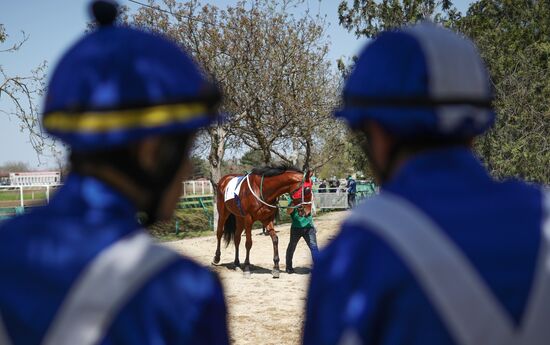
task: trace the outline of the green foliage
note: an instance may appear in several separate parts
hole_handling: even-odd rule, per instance
[[[370,167],[370,164],[365,152],[367,145],[367,139],[365,136],[350,132],[348,135],[348,144],[346,148],[348,156],[354,167],[356,171],[361,172],[361,177],[373,180],[374,176]]]
[[[249,167],[255,167],[262,166],[263,164],[263,155],[261,151],[259,150],[254,150],[252,149],[248,151],[241,157],[240,161],[241,165]]]
[[[471,5],[466,16],[459,21],[458,28],[475,41],[490,71],[495,91],[495,107],[497,114],[497,122],[493,130],[478,141],[476,147],[486,163],[497,177],[518,176],[528,180],[550,184],[550,174],[550,88],[550,3],[545,1],[480,0]]]
[[[343,27],[359,36],[373,37],[381,31],[417,21],[425,15],[431,15],[435,21],[461,32],[475,41],[490,71],[495,93],[494,105],[497,115],[497,122],[494,128],[476,142],[475,148],[492,173],[497,177],[515,176],[546,184],[550,183],[550,83],[550,3],[546,1],[514,0],[480,0],[471,4],[465,16],[461,16],[448,0],[437,1],[431,0],[413,1],[385,0],[381,1],[359,0],[350,5],[346,1],[342,1],[339,8],[340,22]],[[362,160],[354,145],[350,153],[358,162]],[[340,71],[345,75],[350,68],[341,63]]]
[[[334,176],[338,178],[342,178],[346,176],[355,172],[354,170],[355,166],[353,161],[354,160],[350,159],[349,152],[350,143],[346,143],[341,147],[340,151],[335,154],[331,160],[327,162],[321,167],[317,171],[317,176],[322,179],[328,179]]]
[[[448,0],[383,0],[379,1],[369,0],[355,0],[350,6],[349,1],[345,0],[340,2],[338,10],[340,24],[349,31],[353,31],[358,38],[359,36],[373,37],[382,31],[389,30],[407,24],[414,23],[430,16],[434,21],[446,24],[452,23],[460,16],[458,11],[452,5],[452,1]]]
[[[195,179],[203,177],[208,177],[209,175],[209,166],[207,160],[201,158],[197,156],[192,156],[191,159],[193,167],[191,179]]]

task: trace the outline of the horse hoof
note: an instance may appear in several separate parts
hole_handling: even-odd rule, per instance
[[[215,256],[212,262],[212,265],[218,265],[220,261],[220,257],[217,257]]]
[[[280,275],[280,271],[278,270],[274,270],[276,269],[272,270],[272,275],[274,279],[280,278],[279,277]]]

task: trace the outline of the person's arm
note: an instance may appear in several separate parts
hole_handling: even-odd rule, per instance
[[[294,213],[295,208],[287,208],[286,211],[288,215],[292,215],[293,211]],[[292,204],[292,199],[289,197],[287,199],[288,203],[287,207],[288,206],[290,207]]]

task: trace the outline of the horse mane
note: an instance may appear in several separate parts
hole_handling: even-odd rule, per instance
[[[288,163],[284,162],[270,165],[266,165],[262,167],[257,167],[252,169],[251,174],[259,175],[263,175],[266,177],[270,177],[279,175],[284,173],[288,171],[298,172],[299,173],[303,173],[303,171],[295,166]]]

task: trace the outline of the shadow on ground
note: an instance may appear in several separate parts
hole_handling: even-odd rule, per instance
[[[272,274],[272,268],[267,268],[261,267],[250,263],[251,274]],[[237,268],[233,262],[228,262],[220,264],[213,266],[220,267],[224,267],[229,270],[235,271],[239,270],[242,271],[244,266],[241,262],[241,267]],[[295,272],[293,274],[303,275],[311,273],[311,269],[307,267],[294,267]],[[280,273],[285,273],[283,268]]]

